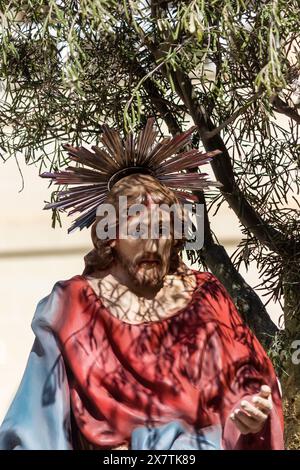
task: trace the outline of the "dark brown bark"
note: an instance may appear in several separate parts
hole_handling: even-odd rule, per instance
[[[292,119],[297,123],[300,124],[300,116],[298,113],[297,109],[290,106],[277,96],[275,96],[271,101],[273,106],[275,110],[276,111],[287,116],[288,117]]]
[[[249,203],[244,195],[235,182],[231,159],[227,149],[219,133],[212,138],[205,137],[210,131],[214,131],[214,125],[203,107],[199,104],[189,77],[178,70],[173,78],[177,92],[185,104],[187,109],[199,131],[201,139],[206,151],[211,151],[217,149],[221,150],[222,154],[214,158],[212,162],[212,166],[216,179],[223,184],[222,192],[227,202],[234,211],[242,224],[265,246],[284,257],[293,255],[296,251],[300,253],[300,244],[286,238],[284,234],[269,225]]]
[[[208,267],[212,272],[224,285],[233,299],[241,315],[246,322],[255,333],[258,338],[265,347],[269,346],[275,333],[277,328],[270,318],[262,302],[259,297],[255,292],[245,281],[241,275],[234,266],[228,254],[223,246],[214,243],[210,228],[209,220],[204,193],[197,193],[200,203],[204,204],[204,221],[205,225],[204,236],[204,246],[201,252],[201,259]],[[147,92],[153,104],[166,123],[171,134],[174,135],[181,132],[181,128],[166,103],[162,98],[159,91],[149,77],[143,84],[144,88]],[[139,67],[140,74],[143,70]]]

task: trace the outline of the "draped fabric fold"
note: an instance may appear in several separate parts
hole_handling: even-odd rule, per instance
[[[39,302],[32,325],[36,338],[20,387],[0,429],[0,449],[74,449],[72,438],[74,427],[93,448],[111,449],[126,444],[133,449],[164,445],[164,450],[181,448],[268,449],[283,449],[283,422],[280,393],[276,376],[271,363],[259,342],[241,320],[232,301],[224,288],[212,274],[195,272],[197,287],[189,304],[173,316],[159,321],[133,325],[117,319],[104,306],[84,276],[77,275],[68,280],[56,283],[50,295]],[[257,434],[242,435],[230,419],[230,414],[241,402],[259,391],[262,383],[271,387],[274,407],[262,431]],[[70,414],[74,422],[71,434]]]
[[[15,450],[67,450],[72,449],[70,426],[70,394],[64,361],[51,326],[56,320],[60,312],[61,291],[57,282],[50,295],[38,302],[32,326],[35,335],[35,339],[20,386],[10,407],[0,429],[0,449]]]

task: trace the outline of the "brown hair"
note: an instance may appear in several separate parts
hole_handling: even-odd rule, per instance
[[[126,196],[129,206],[132,204],[141,204],[146,203],[147,195],[151,195],[153,202],[159,204],[167,204],[169,207],[176,203],[180,209],[179,216],[184,223],[184,215],[182,206],[174,193],[170,189],[163,185],[155,178],[150,175],[140,174],[132,174],[123,178],[116,183],[108,194],[105,203],[110,203],[115,207],[117,219],[117,225],[119,220],[118,206],[119,196]],[[114,253],[108,239],[102,240],[97,237],[96,230],[97,224],[102,218],[102,216],[98,216],[91,228],[91,236],[94,247],[84,258],[85,264],[84,275],[88,275],[95,271],[108,269],[114,259]],[[171,253],[169,273],[174,273],[178,268],[180,261],[180,256],[179,252],[182,250],[185,240],[184,236],[180,239],[174,239]],[[173,214],[171,211],[171,220],[174,220]]]

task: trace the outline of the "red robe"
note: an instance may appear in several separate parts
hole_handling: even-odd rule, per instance
[[[223,286],[212,274],[194,271],[197,279],[197,287],[188,306],[167,319],[135,325],[120,321],[106,309],[84,276],[79,275],[55,285],[59,291],[59,311],[54,329],[61,347],[68,374],[73,414],[78,428],[87,441],[99,448],[111,448],[126,443],[130,444],[131,433],[138,426],[152,425],[159,426],[175,420],[183,422],[196,430],[214,424],[221,424],[223,431],[223,445],[225,449],[283,449],[283,419],[278,381],[271,363],[259,342],[242,321],[231,299]],[[262,431],[257,434],[241,435],[229,417],[233,409],[239,406],[240,401],[258,392],[262,383],[271,386],[274,407]]]

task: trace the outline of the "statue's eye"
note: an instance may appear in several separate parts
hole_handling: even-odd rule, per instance
[[[156,236],[160,237],[163,236],[168,236],[168,230],[166,226],[161,222],[160,222],[156,228],[155,231]]]
[[[137,239],[142,237],[143,236],[147,233],[147,231],[145,227],[141,226],[141,224],[137,224],[139,225],[137,226],[132,230],[131,235],[132,237]]]

